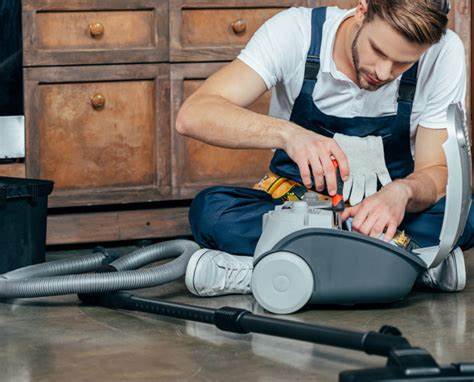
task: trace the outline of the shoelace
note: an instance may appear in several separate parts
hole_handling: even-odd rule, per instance
[[[243,266],[239,264],[230,263],[222,266],[225,270],[225,288],[233,289],[242,288],[242,285],[240,285],[245,279],[248,272],[252,270],[252,267],[247,266]],[[250,284],[250,278],[249,281],[244,287],[248,287],[249,282]],[[238,276],[241,275],[241,277]]]

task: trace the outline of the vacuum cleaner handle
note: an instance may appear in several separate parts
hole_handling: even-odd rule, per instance
[[[399,335],[389,334],[385,329],[381,332],[360,332],[281,319],[256,315],[244,309],[229,307],[214,309],[166,301],[139,297],[126,292],[116,292],[104,294],[82,294],[78,297],[87,304],[102,306],[115,309],[122,309],[146,312],[177,318],[210,324],[214,325],[221,330],[240,334],[257,333],[270,335],[348,349],[362,351],[371,355],[387,356],[395,349],[407,349],[412,347],[405,338]]]

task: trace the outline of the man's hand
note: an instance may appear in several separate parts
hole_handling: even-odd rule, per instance
[[[338,161],[342,179],[346,180],[349,175],[349,164],[346,156],[335,140],[313,132],[296,125],[294,125],[287,135],[285,151],[298,166],[304,184],[309,190],[312,186],[311,171],[314,177],[316,190],[320,192],[324,190],[326,183],[328,192],[332,196],[336,195],[337,189],[336,170],[332,162],[332,157]]]
[[[402,183],[395,181],[385,186],[377,193],[367,198],[359,204],[353,207],[346,208],[342,215],[343,220],[353,217],[352,227],[354,231],[369,236],[376,238],[380,238],[384,233],[384,240],[388,242],[392,240],[398,227],[403,220],[410,197],[408,188]]]

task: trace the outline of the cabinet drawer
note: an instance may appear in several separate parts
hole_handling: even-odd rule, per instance
[[[268,0],[224,1],[213,0],[204,2],[193,0],[179,0],[171,2],[170,15],[170,55],[172,61],[226,60],[233,60],[259,27],[268,19],[285,9],[298,5],[306,5],[308,1],[289,1],[285,0],[279,1]]]
[[[122,0],[98,2],[60,1],[41,1],[29,0],[23,5],[25,65],[33,65],[80,64],[164,61],[168,60],[168,2],[163,0],[126,1]]]
[[[216,147],[181,135],[173,128],[172,133],[173,148],[172,153],[172,184],[176,197],[192,197],[199,191],[207,187],[217,185],[231,185],[250,186],[260,179],[267,170],[272,154],[272,150],[235,150]],[[211,64],[177,64],[171,66],[171,95],[172,101],[171,122],[173,127],[175,126],[176,116],[182,103],[202,84],[207,77],[224,65],[219,63]],[[248,109],[264,114],[268,113],[271,92],[267,92],[252,105]]]
[[[102,204],[159,200],[169,193],[169,65],[161,64],[102,67],[30,68],[25,71],[27,130],[27,162],[28,176],[50,179],[55,181],[55,190],[51,197],[51,205]]]

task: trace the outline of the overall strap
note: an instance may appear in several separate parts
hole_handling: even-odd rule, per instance
[[[401,79],[399,90],[398,99],[398,113],[401,113],[411,115],[414,100],[417,86],[418,74],[419,63],[417,61],[408,71],[404,73]]]
[[[311,43],[309,51],[307,57],[305,68],[305,73],[304,80],[314,81],[313,88],[317,80],[317,76],[319,72],[320,68],[320,55],[323,32],[323,26],[326,19],[327,10],[326,6],[312,9],[312,30]]]

